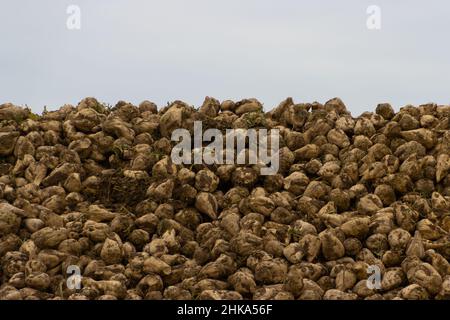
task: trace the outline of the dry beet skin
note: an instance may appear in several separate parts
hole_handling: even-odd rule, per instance
[[[338,97],[325,103],[295,104],[289,97],[272,111],[265,113],[261,103],[255,99],[220,102],[208,96],[198,110],[178,100],[158,111],[155,104],[145,101],[137,106],[121,101],[113,108],[106,107],[93,98],[86,98],[75,107],[68,105],[39,116],[11,104],[0,104],[0,299],[412,299],[450,299],[450,106],[425,105],[403,107],[397,114],[389,104],[379,104],[374,111],[353,118]],[[192,131],[194,121],[202,121],[203,128],[275,128],[280,130],[280,168],[277,174],[262,176],[258,165],[175,165],[171,160],[171,151],[176,143],[170,140],[173,130],[183,128]],[[67,280],[77,268],[82,273],[79,287],[68,285]],[[368,282],[373,270],[380,272],[379,282]],[[68,284],[76,283],[77,278],[71,277]]]

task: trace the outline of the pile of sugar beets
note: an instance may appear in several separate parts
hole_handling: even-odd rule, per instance
[[[450,299],[450,106],[431,104],[402,107],[397,114],[389,104],[379,104],[373,112],[365,112],[356,118],[352,117],[341,100],[336,98],[324,103],[294,103],[290,97],[268,113],[257,99],[221,102],[208,96],[198,109],[178,100],[158,110],[154,103],[145,100],[138,107],[120,100],[114,107],[105,106],[93,98],[85,98],[76,107],[69,105],[38,115],[9,103],[0,106],[0,299],[281,299]],[[192,129],[194,121],[202,121],[203,129],[263,128],[280,130],[279,171],[274,175],[260,175],[261,164],[211,164],[175,165],[171,159],[171,133],[178,128]]]

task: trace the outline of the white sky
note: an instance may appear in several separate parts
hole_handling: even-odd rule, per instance
[[[431,102],[450,104],[450,4],[448,0],[413,1],[401,0],[328,0],[303,1],[229,0],[170,0],[166,1],[132,0],[0,0],[0,101],[29,106],[39,113],[45,104],[52,110],[66,103],[75,104],[85,96],[94,96],[100,100],[114,105],[120,99],[137,104],[145,98],[163,106],[169,101],[180,99],[198,106],[206,96],[235,100],[256,96],[269,110],[290,95],[298,102],[325,101],[336,96],[341,97],[354,115],[374,109],[377,103],[390,101],[396,109],[404,105]],[[73,4],[81,8],[81,30],[71,31],[66,28],[66,7]],[[378,5],[381,9],[381,30],[367,30],[368,5]]]

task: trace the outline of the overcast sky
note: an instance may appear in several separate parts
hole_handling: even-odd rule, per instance
[[[446,0],[415,1],[407,0],[327,0],[304,1],[294,0],[173,0],[157,1],[141,0],[0,0],[0,101],[30,106],[36,112],[42,111],[44,105],[53,110],[66,103],[76,104],[85,96],[94,96],[101,101],[114,105],[120,99],[137,104],[145,98],[163,106],[169,101],[179,99],[198,106],[207,95],[222,99],[258,98],[268,111],[289,95],[297,102],[325,101],[336,96],[341,97],[354,115],[374,109],[377,103],[390,101],[396,109],[404,105],[431,102],[450,104],[450,2]],[[368,5],[378,5],[381,10],[381,30],[369,30],[366,25]],[[68,5],[78,5],[81,11],[81,30],[69,30],[65,24],[69,16],[66,12]]]

